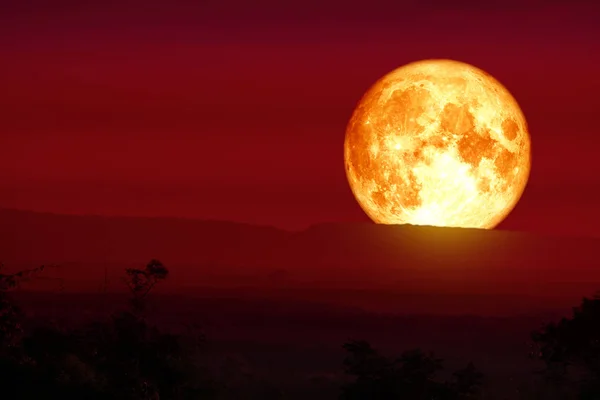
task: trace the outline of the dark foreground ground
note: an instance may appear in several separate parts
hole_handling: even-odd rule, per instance
[[[206,336],[206,363],[220,373],[237,374],[243,379],[252,379],[267,382],[282,389],[292,398],[335,399],[342,377],[344,353],[341,344],[352,339],[365,339],[382,352],[391,355],[416,347],[433,351],[444,360],[446,370],[451,371],[463,367],[471,360],[486,376],[485,399],[508,399],[533,398],[529,393],[535,381],[534,371],[542,366],[528,358],[530,332],[545,322],[557,319],[558,313],[545,312],[499,317],[488,317],[472,315],[384,314],[304,301],[261,298],[233,298],[226,294],[218,296],[213,293],[211,297],[155,294],[150,299],[150,319],[165,329],[180,330],[195,324],[201,326]],[[113,293],[99,294],[17,292],[14,297],[27,314],[27,326],[53,321],[62,325],[76,325],[108,316],[111,312],[127,306],[126,295]]]

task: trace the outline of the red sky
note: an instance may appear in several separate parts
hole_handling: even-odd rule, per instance
[[[367,221],[348,188],[342,160],[344,129],[356,102],[378,77],[405,63],[425,58],[451,58],[475,64],[498,78],[517,98],[528,120],[532,137],[533,167],[528,186],[520,203],[501,227],[513,229],[574,234],[596,234],[600,216],[597,199],[600,192],[598,111],[600,107],[600,6],[588,1],[506,1],[499,4],[462,0],[344,2],[340,0],[276,1],[171,1],[162,6],[131,0],[112,7],[103,0],[42,2],[13,1],[0,5],[0,207],[83,214],[182,216],[243,221],[294,228],[325,221]]]

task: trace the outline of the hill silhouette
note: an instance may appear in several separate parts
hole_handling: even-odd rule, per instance
[[[320,224],[299,232],[290,232],[274,228],[229,222],[158,218],[74,216],[0,209],[0,256],[8,266],[20,267],[38,263],[57,263],[70,270],[62,275],[74,281],[69,287],[85,290],[98,290],[107,268],[117,271],[151,257],[156,257],[170,264],[175,272],[174,278],[160,290],[201,292],[208,296],[219,292],[224,296],[271,296],[339,303],[352,307],[375,307],[387,312],[400,308],[407,312],[439,311],[440,305],[465,309],[484,306],[487,301],[494,308],[519,306],[524,302],[535,308],[537,304],[549,305],[548,298],[555,299],[554,305],[569,305],[578,300],[581,294],[594,292],[600,284],[596,255],[600,240],[593,238],[547,236],[513,231],[382,225],[364,223]]]
[[[503,282],[547,283],[581,282],[600,279],[596,266],[595,250],[600,243],[597,238],[566,237],[543,235],[510,231],[402,225],[385,225],[354,223],[338,224],[320,224],[288,237],[283,245],[276,248],[270,255],[270,263],[285,262],[288,268],[300,275],[308,264],[320,273],[319,278],[339,282],[350,275],[356,285],[376,283],[401,286],[407,278],[416,279],[424,285],[437,281],[452,282],[458,291],[462,291],[461,285],[472,283],[488,292]],[[493,283],[493,287],[483,288],[483,282]],[[414,288],[415,280],[408,284]],[[529,293],[536,288],[530,286]],[[511,293],[516,289],[511,285]]]
[[[244,264],[262,254],[266,248],[279,244],[290,233],[271,227],[266,227],[230,222],[205,220],[201,221],[177,218],[152,218],[85,216],[65,215],[6,209],[0,209],[0,252],[5,262],[59,263],[80,262],[137,263],[152,253],[160,254],[173,263],[220,264],[233,265]]]

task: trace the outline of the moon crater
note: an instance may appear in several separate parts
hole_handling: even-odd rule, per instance
[[[427,60],[406,65],[391,72],[375,83],[362,98],[355,110],[347,127],[344,148],[347,178],[357,201],[370,218],[379,223],[492,228],[504,219],[516,205],[525,187],[530,171],[530,140],[526,120],[516,101],[504,86],[484,71],[470,65],[450,60]]]

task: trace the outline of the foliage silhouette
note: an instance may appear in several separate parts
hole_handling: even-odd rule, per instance
[[[349,400],[374,398],[383,400],[404,398],[417,400],[422,399],[451,399],[474,398],[477,389],[481,384],[483,376],[471,362],[465,369],[455,373],[455,382],[443,382],[436,379],[436,374],[443,369],[443,362],[432,353],[426,354],[419,349],[415,349],[403,352],[398,358],[391,359],[381,355],[365,340],[348,342],[342,346],[349,353],[344,362],[346,374],[354,378],[352,382],[343,387],[340,400]]]
[[[600,399],[600,293],[596,293],[591,299],[583,298],[581,304],[573,309],[572,318],[563,318],[557,323],[550,323],[531,334],[534,344],[533,356],[545,362],[545,368],[542,372],[544,377],[553,385],[565,392],[574,391],[578,394],[578,399]]]
[[[148,263],[144,269],[138,269],[130,268],[126,269],[126,276],[124,280],[131,292],[132,296],[130,299],[134,312],[143,312],[145,309],[145,299],[148,294],[154,287],[158,283],[164,280],[168,277],[169,271],[159,260],[153,259]]]
[[[28,280],[34,275],[44,270],[44,265],[32,269],[24,270],[10,274],[3,273],[5,266],[0,262],[0,349],[3,351],[11,351],[18,343],[23,332],[20,321],[22,316],[21,311],[16,305],[10,296],[10,291],[16,288],[24,281]]]
[[[11,290],[44,269],[43,267],[11,274],[0,274],[0,383],[3,397],[17,400],[35,398],[145,400],[229,399],[258,398],[266,400],[286,398],[286,393],[234,360],[229,360],[221,372],[223,379],[216,379],[197,360],[205,350],[205,337],[194,328],[181,336],[162,331],[146,319],[146,302],[156,285],[168,278],[170,270],[157,260],[151,260],[143,269],[126,269],[123,279],[130,291],[129,306],[123,311],[115,313],[108,319],[72,329],[56,327],[41,327],[27,333],[22,330],[22,314],[9,295]],[[341,400],[365,399],[463,400],[479,398],[484,376],[470,363],[446,381],[438,377],[443,368],[443,360],[417,349],[406,351],[396,357],[383,356],[366,341],[352,341],[342,345],[348,354],[344,361],[345,373],[351,379],[342,387]],[[539,336],[540,351],[552,365],[560,365],[552,371],[572,370],[575,365],[587,372],[586,379],[579,382],[581,399],[596,398],[600,368],[597,357],[600,353],[596,337],[590,333],[596,329],[600,337],[600,327],[596,326],[600,313],[599,298],[585,301],[574,313],[574,322],[566,320],[556,325],[550,324]],[[566,372],[557,374],[566,377]]]
[[[480,397],[480,390],[483,385],[484,377],[483,373],[477,369],[473,363],[469,362],[466,367],[453,373],[454,380],[452,384],[461,399],[474,399]]]
[[[2,318],[3,338],[12,338],[2,342],[2,356],[0,360],[0,382],[7,397],[13,399],[45,398],[78,399],[112,399],[135,400],[166,399],[174,400],[215,398],[218,387],[196,360],[195,356],[202,347],[201,335],[186,337],[163,332],[148,323],[142,313],[146,297],[153,287],[168,276],[168,270],[159,260],[152,260],[143,270],[131,269],[126,270],[126,280],[131,290],[131,309],[113,314],[108,321],[94,323],[76,330],[64,330],[46,327],[38,328],[26,336],[21,336],[20,315],[15,312],[8,318]],[[18,310],[6,293],[29,275],[27,271],[11,275],[0,275],[0,293],[3,310]],[[7,349],[12,349],[10,358]]]

